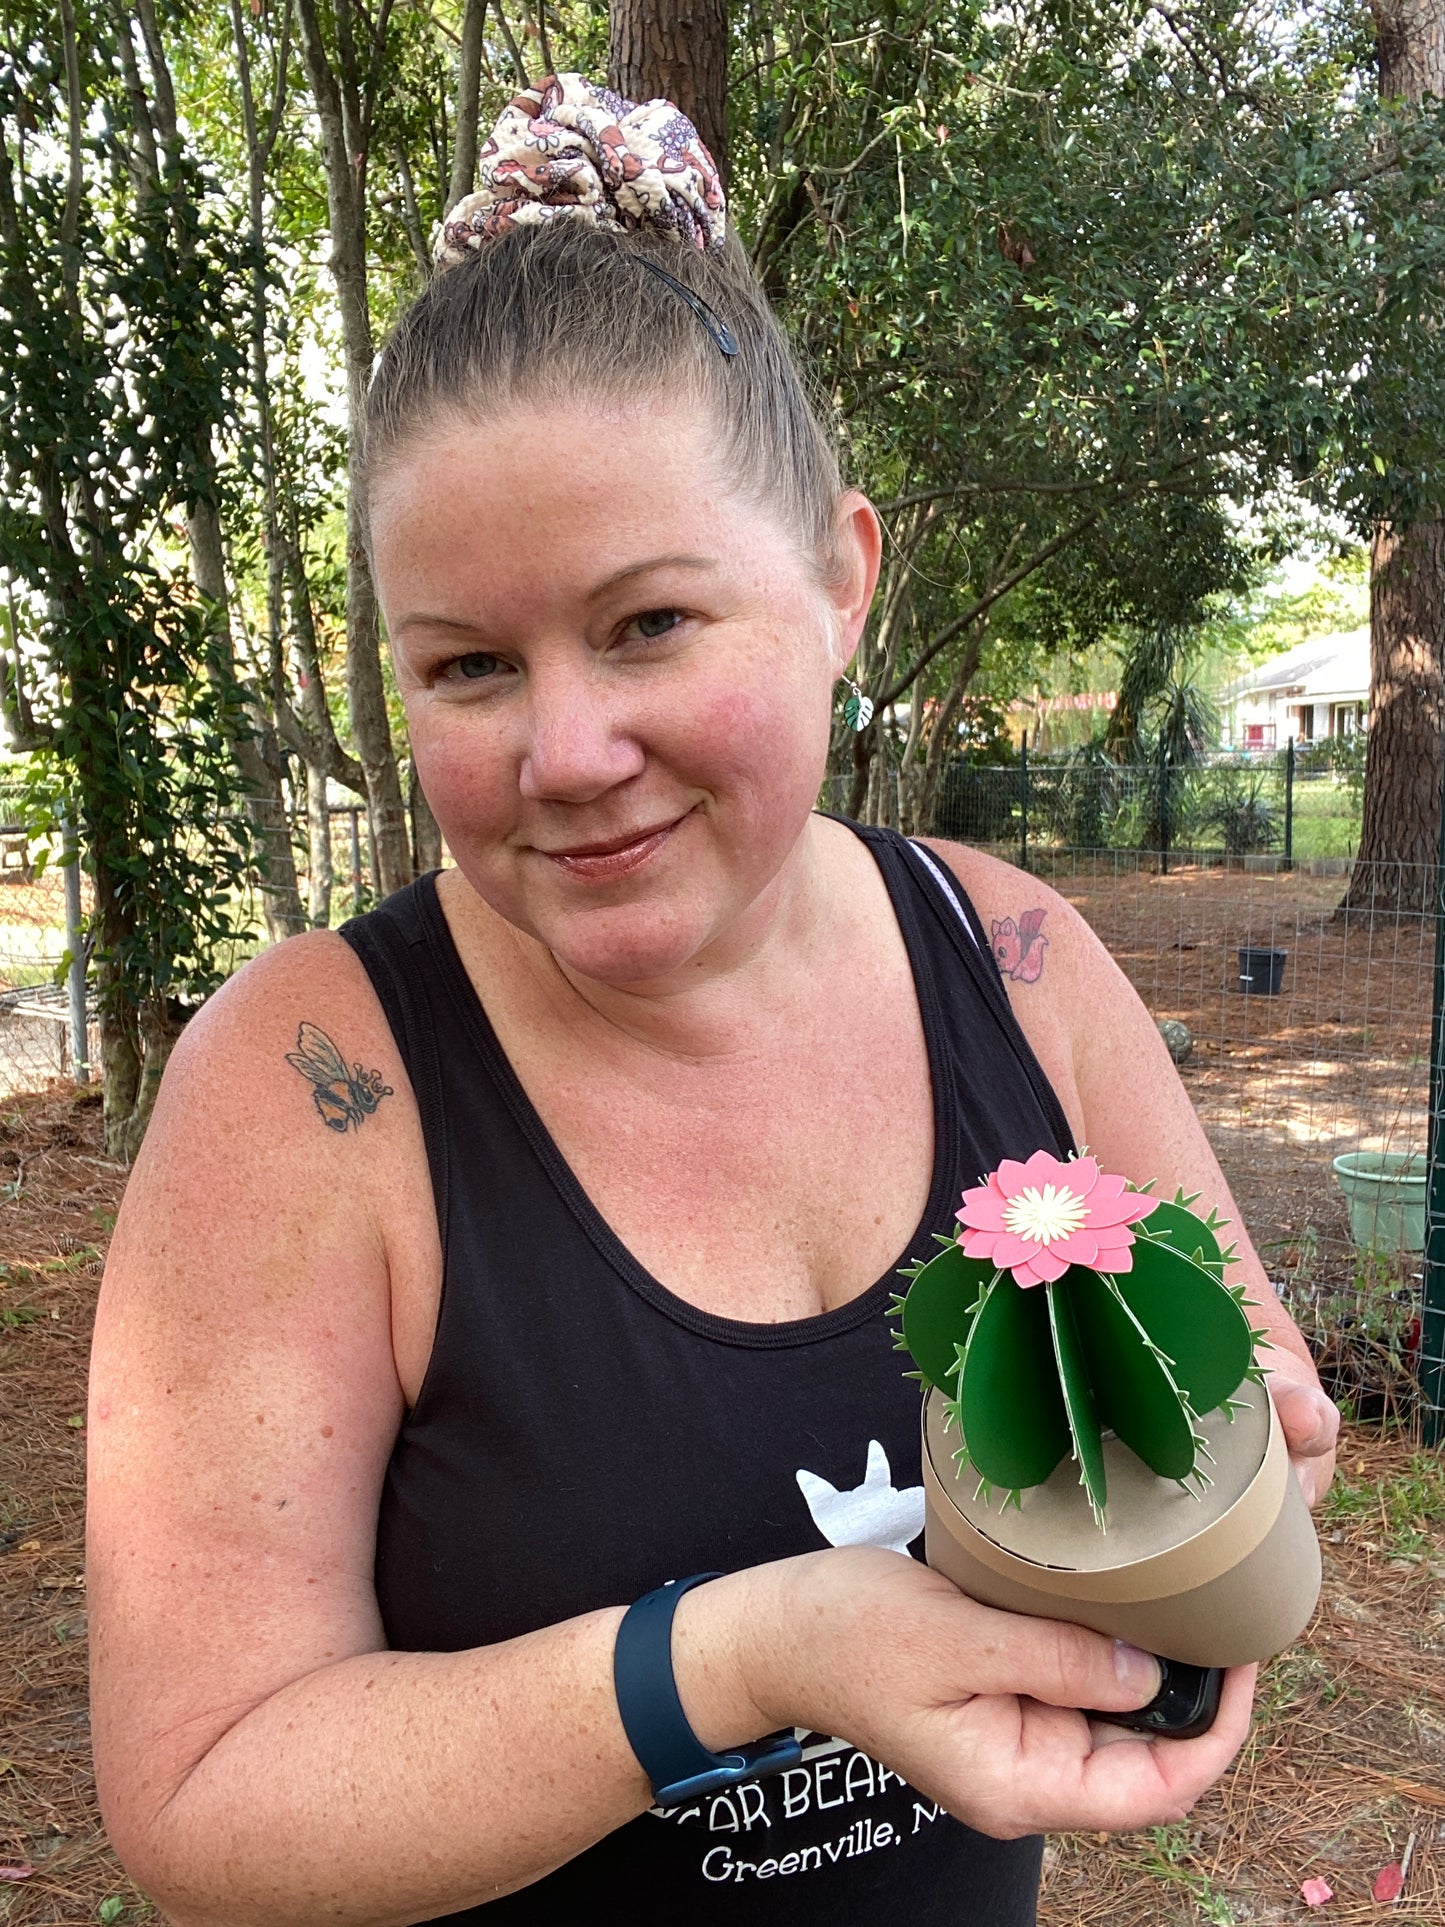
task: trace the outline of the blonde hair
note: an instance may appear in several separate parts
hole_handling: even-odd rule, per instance
[[[483,421],[515,406],[571,404],[585,398],[634,404],[650,397],[682,398],[704,406],[719,430],[718,454],[726,481],[747,501],[773,504],[824,581],[836,579],[839,567],[833,512],[842,482],[838,458],[802,370],[736,236],[729,232],[722,247],[703,252],[647,230],[621,233],[568,220],[503,232],[437,276],[398,321],[376,365],[362,420],[361,480],[364,497],[417,438],[446,419]],[[683,297],[640,263],[648,257],[705,302],[736,339],[737,354],[727,356]]]

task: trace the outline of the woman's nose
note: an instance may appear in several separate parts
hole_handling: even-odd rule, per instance
[[[639,773],[645,762],[644,752],[619,713],[615,689],[602,694],[596,677],[585,668],[564,670],[554,666],[533,676],[528,693],[528,723],[520,774],[520,793],[529,801],[589,802]]]

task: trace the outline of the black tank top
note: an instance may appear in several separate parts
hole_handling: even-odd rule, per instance
[[[919,1398],[885,1313],[899,1281],[892,1270],[853,1300],[819,1316],[768,1325],[713,1316],[674,1296],[630,1255],[581,1188],[515,1076],[462,965],[429,876],[343,928],[386,1012],[419,1103],[442,1237],[445,1275],[426,1379],[394,1445],[380,1506],[375,1581],[386,1637],[395,1650],[455,1651],[498,1641],[598,1608],[627,1603],[673,1576],[739,1568],[835,1544],[880,1543],[922,1557]],[[961,1825],[868,1756],[825,1734],[808,1734],[798,1769],[664,1813],[644,1813],[528,1888],[448,1919],[557,1927],[609,1907],[633,1923],[788,1923],[790,1927],[1028,1927],[1035,1919],[1041,1841],[996,1842]],[[880,865],[911,961],[934,1089],[935,1163],[927,1209],[898,1264],[931,1252],[933,1232],[953,1233],[960,1192],[1005,1157],[1073,1148],[1059,1103],[1013,1017],[978,916],[950,872],[895,833],[854,826]]]

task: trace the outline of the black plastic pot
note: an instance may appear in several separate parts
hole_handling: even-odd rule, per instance
[[[1239,969],[1238,988],[1242,994],[1279,995],[1288,951],[1283,949],[1247,947],[1242,945],[1238,950]]]

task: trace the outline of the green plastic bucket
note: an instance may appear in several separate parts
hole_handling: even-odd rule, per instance
[[[1347,1203],[1353,1240],[1362,1250],[1423,1252],[1425,1242],[1426,1158],[1424,1153],[1360,1153],[1335,1157],[1332,1166]]]

